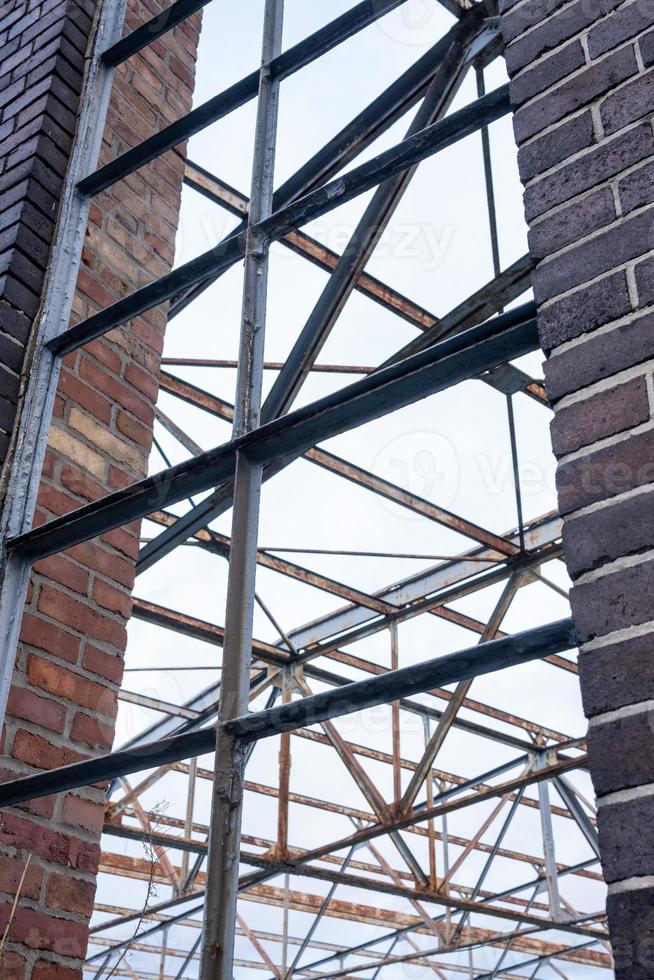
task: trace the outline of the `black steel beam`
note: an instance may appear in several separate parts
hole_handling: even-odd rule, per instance
[[[276,212],[253,228],[259,239],[274,241],[343,204],[493,122],[511,111],[508,84],[423,130],[335,180],[324,185]],[[62,356],[180,293],[186,287],[199,283],[215,273],[228,268],[244,256],[245,232],[237,232],[211,249],[57,336],[47,345],[53,352]]]
[[[158,156],[182,142],[256,97],[259,87],[260,70],[255,70],[230,87],[80,181],[78,186],[81,193],[94,196]],[[347,39],[405,2],[407,0],[365,0],[272,60],[269,65],[270,77],[282,81],[320,57]]]
[[[102,62],[109,67],[115,67],[129,58],[182,22],[195,12],[207,4],[211,0],[178,0],[169,7],[158,14],[104,51],[101,57]]]
[[[354,683],[339,689],[321,693],[265,711],[253,713],[226,723],[231,733],[246,741],[259,739],[338,717],[401,698],[537,659],[555,652],[559,653],[575,647],[576,641],[572,621],[567,619],[515,635],[479,644],[471,648]]]
[[[319,442],[350,430],[536,349],[538,345],[536,321],[530,320],[503,329],[506,319],[498,317],[363,379],[248,434],[168,469],[9,541],[8,546],[13,552],[33,561],[65,549],[233,478],[238,452],[264,467],[273,463],[285,465]]]
[[[220,487],[212,494],[194,507],[142,548],[137,565],[137,574],[141,573],[163,558],[175,548],[230,508],[233,501],[232,486]],[[492,322],[509,326],[531,319],[532,307],[525,306],[513,310]],[[264,471],[264,481],[272,478],[282,467],[275,463]],[[373,376],[379,375],[377,370]]]
[[[568,619],[508,637],[476,645],[471,648],[316,695],[236,719],[229,724],[232,733],[246,742],[250,742],[421,692],[545,657],[575,647],[576,641],[572,621]],[[28,800],[81,787],[208,753],[215,747],[215,733],[212,728],[167,739],[5,783],[0,786],[0,807],[17,805]]]

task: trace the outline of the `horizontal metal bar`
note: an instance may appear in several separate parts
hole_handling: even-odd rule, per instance
[[[430,126],[342,176],[324,185],[276,212],[267,219],[252,227],[251,233],[271,242],[351,200],[389,178],[409,169],[426,158],[450,146],[510,112],[511,108],[507,85]],[[53,352],[62,356],[176,295],[186,287],[199,283],[213,274],[230,267],[243,257],[246,238],[242,230],[224,240],[211,249],[57,336],[48,345]]]
[[[94,196],[147,163],[253,99],[258,94],[260,73],[258,68],[227,89],[80,181],[78,188],[83,194]],[[271,61],[268,67],[271,79],[283,80],[317,59],[345,40],[407,1],[403,0],[364,0],[362,2]]]
[[[265,711],[250,714],[226,723],[228,730],[234,735],[248,741],[270,736],[381,704],[515,665],[574,648],[576,643],[572,621],[568,619],[511,636],[482,643],[468,649],[351,684],[335,691],[324,692]]]
[[[352,712],[469,678],[533,660],[574,647],[576,642],[572,621],[568,619],[509,637],[480,644],[468,649],[321,694],[237,719],[229,724],[230,732],[246,741],[251,741]],[[204,729],[94,759],[5,783],[0,786],[0,807],[13,805],[56,792],[61,792],[207,753],[215,747],[214,729]]]
[[[233,478],[237,453],[243,453],[254,462],[264,466],[274,463],[285,465],[317,443],[366,423],[538,348],[536,321],[532,320],[501,330],[504,320],[498,317],[359,381],[290,414],[267,424],[246,435],[186,461],[11,540],[8,545],[16,553],[33,560],[65,549]]]
[[[178,0],[169,7],[158,14],[104,51],[101,57],[102,62],[109,67],[115,67],[172,29],[207,4],[211,0]]]
[[[223,631],[216,626],[158,606],[157,618],[151,620],[141,615],[139,600],[135,600],[133,614],[134,618],[143,618],[162,627],[184,635],[195,636],[218,646],[222,645]],[[508,733],[501,729],[497,730],[464,717],[458,717],[454,723],[455,727],[474,735],[492,740],[519,750],[531,750],[532,743]],[[219,685],[215,684],[185,703],[184,707],[201,713],[200,722],[204,724],[216,715],[219,693]],[[176,728],[170,726],[166,720],[152,726],[121,747],[132,747],[145,741],[166,737],[201,726],[196,723],[181,724]],[[331,686],[342,686],[351,683],[351,679],[316,666],[310,662],[303,665],[305,675]],[[437,721],[442,717],[443,711],[406,699],[400,699],[400,707],[408,712]],[[519,717],[492,709],[488,709],[494,719],[541,735],[543,730]],[[373,664],[359,659],[349,664],[364,672],[378,673]],[[264,663],[268,661],[268,655],[260,641],[256,648],[253,644],[253,654]],[[486,714],[485,706],[478,702],[464,702],[470,710]],[[559,742],[565,742],[567,737],[547,729],[543,733]],[[261,683],[266,674],[263,670],[253,680],[252,685]],[[445,698],[445,691],[428,692]],[[341,662],[338,652],[333,658]]]

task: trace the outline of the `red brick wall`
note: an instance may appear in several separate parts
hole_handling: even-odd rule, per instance
[[[654,363],[654,140],[654,5],[648,0],[500,0],[507,63],[512,79],[516,134],[532,253],[539,262],[533,277],[542,345],[547,354],[546,384],[555,412],[551,436],[558,461],[558,494],[564,521],[564,548],[572,582],[572,612],[581,646],[580,671],[585,710],[589,720],[589,756],[599,807],[598,817],[603,869],[609,887],[608,910],[616,977],[643,980],[654,977],[654,715],[654,444],[652,370]]]
[[[5,726],[3,778],[62,765],[109,749],[112,744],[138,542],[138,527],[133,525],[38,563],[33,570]],[[157,309],[66,358],[59,386],[38,504],[37,523],[52,518],[142,477],[146,473],[166,315]],[[88,920],[93,903],[104,807],[102,789],[92,788],[39,801],[0,815],[0,934],[8,920],[10,904],[28,855],[33,855],[0,969],[1,977],[56,980],[79,977],[88,937]],[[74,307],[74,319],[81,319],[168,271],[172,262],[183,171],[183,155],[178,148],[101,195],[92,205]],[[190,109],[200,17],[195,16],[130,60],[116,75],[102,152],[103,163]],[[135,28],[169,4],[155,0],[131,0],[128,27]]]

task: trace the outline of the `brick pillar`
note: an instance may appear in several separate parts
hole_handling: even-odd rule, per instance
[[[603,869],[609,888],[608,911],[617,978],[651,980],[654,974],[654,746],[654,450],[652,369],[654,354],[654,140],[652,117],[654,106],[654,3],[650,0],[504,0],[500,4],[513,103],[531,251],[538,264],[533,278],[542,347],[547,355],[546,385],[555,413],[552,429],[567,567],[572,578],[572,612],[581,646],[580,673],[585,711],[589,719],[589,762],[599,804],[599,827]]]
[[[137,523],[42,561],[33,568],[5,725],[2,780],[107,752],[112,746],[139,532]],[[49,520],[143,477],[147,471],[166,311],[157,308],[64,359],[37,508],[36,523]],[[105,793],[96,787],[44,799],[0,813],[0,936],[8,920],[13,899],[28,857],[30,862],[0,967],[2,980],[69,980],[80,977],[94,897]],[[18,394],[23,349],[38,304],[65,159],[54,177],[49,156],[54,137],[49,112],[53,100],[70,125],[76,96],[61,89],[61,73],[72,76],[70,59],[84,47],[78,28],[63,16],[70,5],[45,1],[27,13],[24,3],[9,4],[6,30],[30,46],[30,58],[41,64],[47,98],[35,125],[11,130],[15,146],[2,174],[3,186],[20,186],[17,215],[4,282],[2,325],[10,339],[0,336],[0,372],[6,367],[13,397]],[[181,146],[100,195],[92,204],[72,318],[82,319],[171,269],[185,160]],[[117,70],[100,162],[107,161],[190,110],[200,19],[196,14]],[[8,118],[19,118],[22,104],[39,97],[40,87],[30,73],[21,81],[28,52],[19,46],[16,67],[2,48],[5,68],[18,74]],[[130,0],[127,27],[135,28],[169,5],[167,0]],[[53,62],[44,61],[49,34],[31,34],[32,23],[45,27],[50,11],[57,11],[59,29]],[[28,230],[39,232],[39,250],[31,248]],[[75,93],[80,91],[82,62],[78,56]],[[9,434],[14,420],[10,412],[1,423]],[[20,167],[25,172],[20,185],[10,175]],[[50,222],[33,227],[36,213]],[[3,355],[11,340],[13,361]]]
[[[17,0],[0,5],[0,468],[5,461],[16,414],[24,354],[34,316],[38,306],[56,218],[57,207],[74,132],[86,50],[94,12],[95,0],[47,1],[25,3]]]

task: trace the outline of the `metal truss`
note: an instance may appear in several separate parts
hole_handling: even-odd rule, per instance
[[[440,977],[608,976],[611,970],[594,812],[581,791],[587,763],[584,741],[471,697],[475,678],[541,659],[550,665],[552,680],[576,673],[574,632],[569,618],[510,635],[502,626],[521,589],[536,582],[555,588],[546,567],[561,558],[560,521],[555,513],[527,523],[523,519],[514,413],[524,398],[545,408],[544,386],[512,362],[538,347],[534,303],[511,306],[530,289],[530,257],[501,270],[488,127],[511,111],[507,86],[485,94],[484,68],[502,52],[492,5],[440,0],[455,19],[449,31],[273,193],[278,106],[283,81],[407,1],[365,0],[288,50],[282,51],[283,0],[265,2],[261,68],[100,169],[95,169],[114,68],[208,2],[177,0],[165,14],[121,38],[124,1],[103,4],[72,168],[45,298],[2,529],[2,699],[4,710],[31,563],[138,518],[145,521],[139,575],[182,546],[230,563],[225,627],[136,596],[132,614],[156,635],[162,629],[223,650],[217,679],[180,705],[123,688],[120,701],[154,711],[159,719],[111,755],[0,785],[0,806],[108,780],[101,877],[85,977],[233,978],[255,969],[269,978],[395,976],[409,964]],[[174,417],[158,407],[156,436],[167,432],[188,458],[172,467],[157,437],[164,471],[40,527],[31,524],[61,357],[163,302],[174,318],[237,262],[245,264],[239,359],[208,359],[203,350],[165,359],[160,386],[172,404],[233,426],[231,440],[206,452]],[[188,160],[184,183],[241,221],[232,233],[202,254],[71,328],[69,320],[89,205],[93,196],[254,98],[258,102],[250,197]],[[505,400],[515,480],[517,526],[499,534],[317,445],[470,379],[477,379]],[[257,531],[261,485],[299,460],[458,535],[468,543],[459,555],[431,556],[426,569],[369,593],[258,545]],[[438,317],[365,269],[420,163],[475,132],[481,134],[494,278],[449,313]],[[264,361],[269,251],[276,242],[329,274],[326,285],[285,361]],[[382,365],[372,350],[367,365],[324,364],[316,360],[354,290],[419,331]],[[254,586],[258,566],[339,602],[335,610],[305,623],[280,623]],[[293,754],[308,749],[344,769],[357,791],[357,805],[304,791],[290,779]],[[372,195],[342,255],[301,230],[309,222],[372,189]],[[405,667],[399,627],[419,617],[434,617],[465,635],[456,653],[414,652]],[[346,738],[337,719],[379,705],[389,705],[390,752]],[[176,367],[238,369],[235,404],[170,372]],[[292,407],[308,376],[322,372],[356,380],[297,410]],[[266,783],[249,777],[246,767],[254,751],[270,738],[279,745],[277,770]],[[356,166],[357,157],[410,111],[413,119],[403,141]],[[334,833],[311,848],[294,845],[295,827],[317,815]],[[169,895],[144,907],[129,899],[128,882],[159,885]],[[264,837],[248,830],[248,811],[269,801],[275,814]],[[443,768],[443,747],[459,737],[469,753],[459,773]],[[476,72],[478,100],[452,112],[450,106],[469,70]],[[403,720],[414,718],[424,735],[421,755],[402,751]],[[483,621],[464,611],[464,599],[493,594],[496,605]],[[388,636],[388,659],[362,656],[360,642],[380,634]],[[149,800],[160,790],[184,802],[174,813],[151,814]],[[556,857],[557,827],[575,838],[575,860],[564,863]],[[273,643],[253,636],[255,603],[279,636]],[[580,912],[571,899],[583,885],[596,897],[595,908]],[[324,923],[348,922],[342,944],[322,937]],[[124,904],[105,901],[104,881],[123,883]],[[272,910],[269,929],[249,925],[261,905]],[[232,538],[216,530],[215,520],[232,509]],[[263,375],[278,372],[269,395],[262,401]],[[530,845],[513,830],[528,820]],[[336,551],[380,558],[420,556]],[[495,764],[485,767],[483,746],[494,750]],[[215,752],[214,771],[197,760]]]

